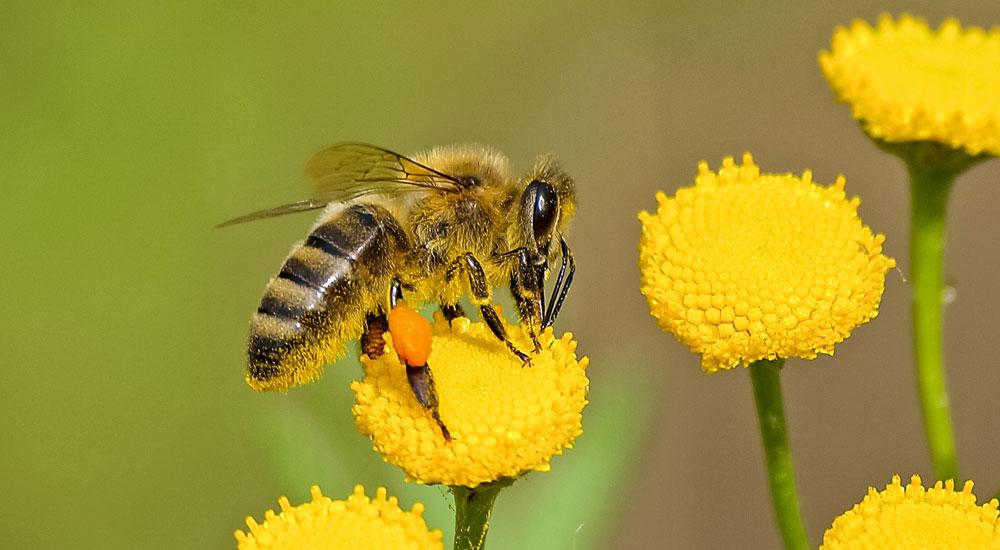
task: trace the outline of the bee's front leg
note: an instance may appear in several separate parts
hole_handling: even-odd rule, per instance
[[[542,328],[542,313],[544,309],[544,264],[533,262],[527,248],[521,248],[511,252],[517,254],[518,263],[512,274],[510,285],[511,292],[517,306],[522,327],[525,328],[534,346],[534,350],[537,354],[541,349],[538,336]]]
[[[487,325],[497,338],[502,341],[513,354],[526,364],[530,364],[530,357],[518,349],[508,336],[504,325],[496,311],[492,302],[490,288],[481,263],[472,253],[466,252],[460,256],[448,270],[447,275],[448,279],[453,279],[459,269],[464,269],[468,277],[472,302],[479,307],[482,316]]]

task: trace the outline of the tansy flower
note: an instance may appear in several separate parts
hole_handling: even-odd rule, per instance
[[[361,358],[366,376],[352,385],[356,399],[354,411],[359,432],[372,437],[375,449],[383,455],[385,460],[402,468],[410,479],[421,483],[471,487],[531,471],[548,471],[550,458],[568,448],[582,431],[581,414],[587,402],[587,358],[578,360],[575,354],[576,343],[569,333],[558,339],[547,329],[539,339],[543,351],[531,357],[531,364],[525,366],[492,334],[485,324],[458,317],[449,324],[438,315],[435,319],[430,357],[426,362],[432,370],[440,418],[451,434],[447,440],[429,410],[418,402],[393,347],[392,334],[386,332],[386,351],[379,359]],[[531,344],[517,326],[507,326],[508,334],[521,349],[531,349]]]
[[[417,502],[409,512],[401,510],[395,497],[387,498],[386,488],[378,488],[374,500],[367,497],[362,486],[358,485],[346,500],[333,500],[323,495],[317,485],[311,488],[312,502],[293,507],[285,496],[278,499],[281,511],[278,515],[269,509],[265,514],[263,523],[259,524],[250,516],[246,520],[249,532],[235,531],[239,550],[331,550],[338,549],[364,550],[397,549],[430,550],[443,549],[441,530],[429,531],[422,516],[424,506]]]
[[[821,549],[838,550],[883,550],[920,548],[930,550],[1000,549],[1000,521],[998,517],[998,502],[995,498],[979,507],[972,492],[973,482],[968,480],[961,491],[955,492],[953,481],[949,480],[943,484],[939,480],[933,488],[923,489],[919,476],[914,475],[907,486],[901,486],[900,476],[893,476],[892,483],[879,493],[872,487],[861,502],[835,520],[831,528],[826,531]]]
[[[946,19],[936,31],[931,30],[924,20],[905,15],[896,20],[884,14],[874,29],[865,21],[855,20],[849,28],[839,27],[834,33],[831,50],[820,54],[820,65],[838,99],[851,105],[854,115],[873,138],[888,142],[935,141],[974,156],[982,152],[1000,156],[1000,28],[987,32],[974,26],[963,30],[956,19]]]
[[[702,161],[694,186],[678,190],[674,198],[657,193],[658,212],[639,214],[643,229],[640,245],[641,289],[658,324],[702,357],[701,367],[709,373],[765,359],[813,358],[819,353],[833,354],[834,345],[845,339],[855,327],[875,317],[884,286],[884,276],[895,262],[882,254],[883,235],[873,235],[857,216],[860,199],[845,197],[843,176],[830,188],[813,184],[809,170],[799,177],[788,174],[762,174],[748,153],[739,167],[728,157],[717,174]]]

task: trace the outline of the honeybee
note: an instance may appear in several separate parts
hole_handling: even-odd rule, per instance
[[[458,300],[467,294],[497,339],[526,364],[530,356],[511,341],[493,303],[492,288],[504,285],[510,287],[523,329],[538,352],[538,334],[555,320],[572,283],[576,264],[564,237],[577,206],[573,180],[551,156],[540,157],[531,171],[517,179],[506,157],[486,147],[472,145],[440,147],[410,158],[375,146],[345,142],[319,151],[306,163],[306,173],[313,186],[312,198],[235,218],[222,226],[310,210],[323,209],[306,239],[294,245],[277,276],[271,279],[251,320],[246,378],[250,386],[259,391],[282,390],[316,379],[325,364],[339,358],[348,341],[359,339],[362,352],[374,357],[382,355],[388,312],[404,298],[411,303],[436,302],[448,321],[464,315]],[[562,258],[551,301],[546,304],[544,284],[552,266]]]

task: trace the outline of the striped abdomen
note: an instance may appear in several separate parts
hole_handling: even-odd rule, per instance
[[[321,373],[322,366],[339,355],[346,340],[357,338],[363,331],[366,313],[379,308],[386,298],[401,252],[407,250],[407,236],[395,218],[385,208],[370,204],[354,204],[327,216],[301,245],[297,246],[286,260],[278,276],[269,282],[257,312],[252,318],[248,350],[247,381],[257,391],[286,388],[313,380]]]

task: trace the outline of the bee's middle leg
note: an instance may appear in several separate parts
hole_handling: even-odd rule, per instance
[[[451,304],[446,304],[442,303],[440,306],[440,310],[445,319],[450,323],[455,319],[462,317],[468,317],[459,303]]]
[[[461,256],[449,270],[449,274],[453,274],[459,269],[464,269],[469,279],[470,291],[473,303],[479,307],[482,317],[493,334],[506,345],[508,349],[524,363],[529,363],[530,359],[528,355],[518,349],[514,343],[508,337],[505,326],[496,311],[492,302],[490,289],[482,265],[472,253],[467,252]]]

